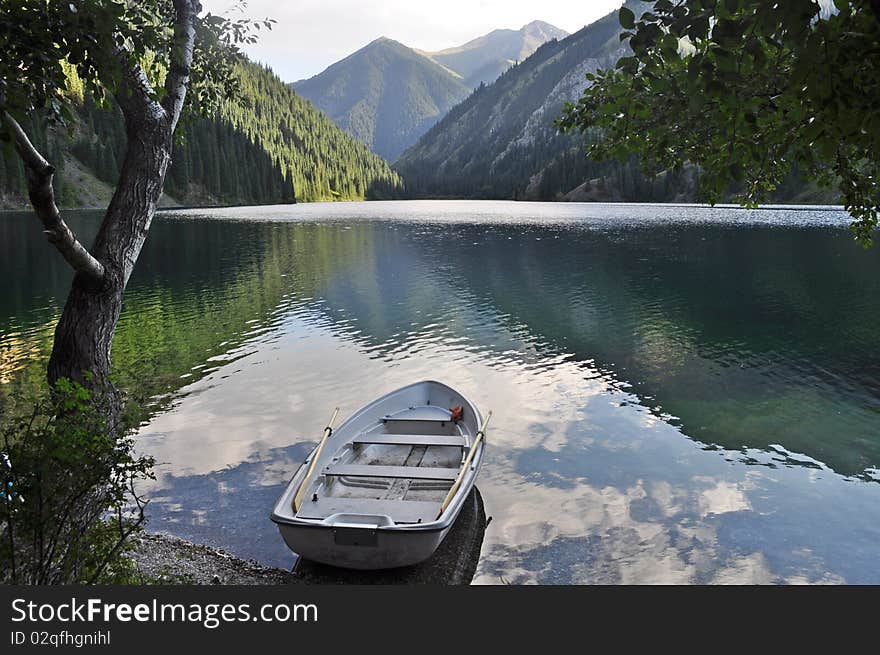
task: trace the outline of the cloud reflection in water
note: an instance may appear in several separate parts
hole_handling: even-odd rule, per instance
[[[880,356],[880,249],[864,252],[852,243],[841,212],[571,204],[420,202],[343,204],[185,212],[158,216],[131,283],[112,352],[118,372],[135,371],[168,392],[184,386],[171,411],[157,416],[141,433],[139,445],[162,463],[151,491],[153,524],[269,563],[290,564],[289,556],[268,516],[273,501],[337,404],[349,413],[380,394],[420,378],[441,378],[496,412],[480,484],[491,522],[477,582],[880,582]],[[27,215],[0,223],[0,272],[19,285],[0,292],[0,379],[17,378],[26,368],[36,381],[70,276]],[[75,215],[77,234],[88,235],[101,216]]]
[[[848,507],[865,527],[865,516],[878,514],[879,486],[849,482],[830,471],[817,472],[775,461],[772,453],[747,449],[741,452],[712,449],[684,437],[678,427],[663,420],[591,364],[560,355],[538,367],[531,359],[542,347],[536,340],[521,344],[522,333],[505,332],[495,323],[497,349],[475,348],[472,339],[396,339],[392,349],[381,349],[347,325],[328,321],[326,314],[305,306],[291,306],[267,348],[257,339],[247,355],[193,385],[175,410],[157,417],[141,435],[140,446],[163,462],[154,500],[154,528],[166,528],[174,520],[173,532],[224,546],[238,554],[285,566],[291,561],[266,513],[322,426],[327,408],[339,404],[348,413],[374,397],[417,379],[441,376],[496,413],[480,482],[491,522],[475,582],[603,583],[820,582],[876,580],[877,527],[862,529],[841,517],[829,498],[846,493]],[[464,333],[481,330],[460,316],[457,329]]]

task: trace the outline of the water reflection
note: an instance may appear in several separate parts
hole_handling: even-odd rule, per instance
[[[880,421],[880,366],[877,331],[878,252],[858,249],[834,212],[759,212],[747,226],[724,222],[747,215],[738,210],[496,203],[379,203],[240,210],[160,218],[131,285],[113,354],[120,371],[135,369],[161,392],[184,388],[172,411],[159,415],[142,432],[139,446],[162,462],[153,490],[153,526],[274,564],[290,565],[290,558],[265,515],[334,404],[350,412],[375,396],[419,378],[441,378],[497,412],[480,484],[492,522],[487,532],[477,582],[878,582]],[[18,332],[52,323],[45,311],[11,304]],[[2,359],[31,362],[33,353]],[[34,287],[53,285],[38,275]]]

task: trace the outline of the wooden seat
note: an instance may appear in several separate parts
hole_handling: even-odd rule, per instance
[[[420,415],[413,412],[395,416],[386,416],[381,419],[388,433],[410,433],[414,432],[452,435],[458,434],[458,426],[449,417]]]
[[[386,416],[382,418],[383,423],[396,423],[407,422],[422,423],[439,424],[444,425],[448,423],[452,423],[451,417],[444,418],[436,417],[424,417],[414,416],[410,417],[404,416]]]
[[[411,434],[395,434],[369,433],[360,435],[353,440],[353,443],[363,444],[399,445],[464,447],[468,444],[465,437],[459,435],[455,436]]]
[[[453,481],[458,477],[459,469],[455,468],[438,468],[411,466],[349,465],[330,465],[323,470],[323,474],[328,476],[343,477],[393,478],[400,479],[427,480]]]

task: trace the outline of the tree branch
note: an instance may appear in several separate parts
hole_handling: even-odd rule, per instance
[[[126,117],[137,116],[142,119],[146,118],[158,122],[164,119],[166,115],[164,109],[154,98],[155,93],[146,74],[138,63],[132,61],[131,54],[124,48],[117,45],[115,53],[121,70],[120,82],[115,94],[116,99]]]
[[[170,67],[165,83],[166,96],[162,104],[168,116],[171,132],[175,130],[185,99],[192,66],[196,34],[195,25],[195,20],[202,7],[198,0],[174,0],[174,5],[177,15],[174,28],[174,36],[170,59]]]
[[[35,148],[19,124],[9,113],[4,111],[3,117],[13,137],[16,150],[24,163],[29,197],[35,212],[43,225],[48,241],[54,245],[74,270],[97,280],[102,279],[105,271],[103,265],[79,242],[74,234],[63,220],[56,204],[52,185],[55,169]]]

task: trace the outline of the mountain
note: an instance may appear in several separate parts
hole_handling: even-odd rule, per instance
[[[468,87],[475,88],[482,83],[491,83],[512,65],[527,58],[546,42],[556,39],[561,40],[569,35],[566,31],[542,21],[534,21],[517,30],[507,29],[498,29],[460,46],[435,52],[422,52],[425,56],[461,75]]]
[[[585,74],[612,66],[625,50],[619,40],[620,25],[616,11],[560,41],[550,41],[541,46],[528,58],[504,72],[493,84],[479,88],[422,137],[395,162],[395,167],[405,177],[408,192],[415,196],[508,198],[539,197],[569,191],[583,182],[593,172],[579,169],[586,160],[582,153],[584,138],[577,135],[559,135],[553,121],[560,115],[564,102],[576,99],[587,85]],[[546,171],[569,178],[555,188],[542,188],[542,174]]]
[[[309,100],[344,130],[391,162],[406,148],[413,143],[453,106],[465,98],[471,90],[458,75],[402,44],[387,38],[380,38],[310,79],[294,83],[293,87],[298,94]]]
[[[542,200],[661,202],[686,202],[698,200],[699,171],[687,165],[680,171],[663,171],[652,177],[646,175],[636,160],[595,162],[585,157],[585,148],[600,134],[560,134],[553,121],[562,114],[565,102],[576,102],[588,84],[585,74],[612,67],[629,47],[618,38],[621,30],[617,10],[561,41],[549,41],[523,62],[507,70],[493,84],[479,88],[396,160],[394,166],[405,178],[408,198],[480,198]],[[838,203],[837,194],[822,191],[806,181],[795,168],[768,199],[772,202]],[[630,0],[625,3],[639,16],[652,8],[654,3]],[[738,189],[732,188],[727,199],[733,199]]]
[[[291,176],[297,200],[308,201],[391,197],[403,188],[402,180],[383,159],[357,140],[340,130],[335,123],[287,86],[267,67],[247,62],[237,67],[245,104],[226,103],[221,110],[221,116],[258,145]]]
[[[245,61],[235,65],[245,104],[225,103],[215,119],[191,118],[182,127],[164,189],[174,204],[245,204],[392,197],[402,192],[402,181],[387,162],[341,130],[303,98],[294,93],[270,69]],[[89,97],[78,97],[73,133],[49,129],[34,119],[24,126],[40,150],[45,153],[60,172],[56,177],[56,192],[63,206],[105,206],[110,200],[125,150],[125,129],[119,108],[99,109]],[[26,201],[23,170],[15,154],[0,149],[0,206],[22,206]]]
[[[516,62],[530,56],[541,44],[550,40],[565,37],[567,33],[547,23],[536,21],[518,30],[497,30],[458,47],[436,52],[417,51],[390,39],[380,38],[311,78],[293,83],[294,90],[309,100],[344,130],[390,161],[394,160],[481,83],[492,81]]]

